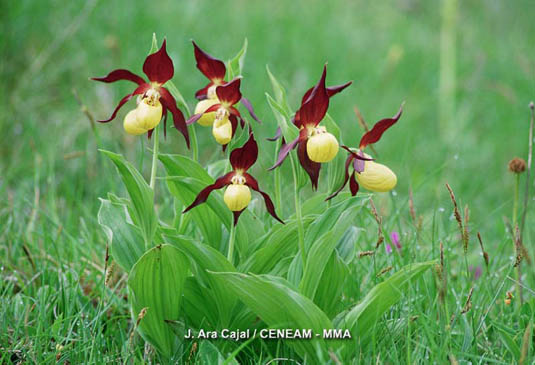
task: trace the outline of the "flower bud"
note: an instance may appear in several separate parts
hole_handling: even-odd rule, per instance
[[[364,171],[360,173],[356,173],[356,178],[359,184],[368,190],[378,192],[386,192],[392,190],[396,186],[397,180],[396,176],[387,166],[377,163],[373,161],[365,161]]]
[[[137,118],[138,126],[145,129],[147,131],[152,129],[156,127],[160,122],[162,118],[162,106],[159,100],[155,100],[151,98],[143,98],[137,107]]]
[[[232,138],[232,125],[228,117],[229,116],[225,116],[221,119],[216,119],[214,123],[212,132],[214,137],[219,144],[224,145],[228,144]]]
[[[328,162],[335,158],[339,148],[338,142],[334,136],[330,133],[326,132],[325,128],[320,127],[315,129],[311,136],[309,138],[307,142],[307,152],[308,156],[311,160],[315,162],[320,163]]]
[[[147,130],[143,128],[140,127],[138,122],[137,115],[138,109],[133,109],[135,110],[132,110],[128,113],[127,114],[124,119],[123,126],[125,130],[128,134],[137,135],[139,135],[147,132]]]
[[[199,101],[196,106],[194,113],[199,114],[203,113],[210,107],[214,105],[219,103],[218,98],[214,99],[207,99]],[[216,115],[216,111],[210,112],[202,115],[200,119],[198,119],[197,123],[203,126],[211,126],[214,122]]]
[[[245,185],[241,184],[233,184],[228,186],[224,194],[224,201],[228,208],[232,211],[241,211],[247,207],[251,200],[251,193],[249,187]]]

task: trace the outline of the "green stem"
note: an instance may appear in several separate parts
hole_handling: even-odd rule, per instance
[[[513,243],[516,247],[516,240],[521,238],[516,236],[521,234],[517,227],[517,216],[519,197],[520,174],[515,172],[515,187],[514,192],[513,215],[513,219],[512,217],[513,223]],[[515,272],[516,280],[516,289],[518,298],[517,303],[522,304],[522,297],[521,276],[520,263],[516,268]],[[520,248],[516,248],[517,250]]]
[[[159,129],[157,125],[154,129],[153,138],[154,143],[153,152],[152,165],[150,183],[150,188],[154,191],[155,182],[157,167],[157,162],[159,150]]]
[[[192,156],[194,161],[198,162],[198,157],[199,159],[198,152],[198,143],[197,139],[196,132],[194,125],[192,125],[190,129],[191,135],[191,136]]]
[[[236,227],[232,218],[230,234],[229,241],[228,253],[227,258],[228,260],[232,265],[233,261],[234,249],[235,241]]]
[[[518,204],[519,198],[519,188],[520,174],[516,173],[515,176],[516,177],[515,184],[514,196],[513,213],[512,221],[513,223],[513,231],[516,231],[517,219]]]
[[[282,209],[281,190],[281,182],[280,169],[278,168],[274,170],[274,175],[275,195],[275,200],[279,209]],[[277,159],[280,149],[277,143],[277,146],[275,150],[275,159],[274,163],[276,163]]]
[[[292,171],[294,182],[294,193],[295,203],[296,217],[298,225],[298,239],[299,247],[301,254],[302,263],[303,269],[303,274],[306,267],[306,256],[304,240],[304,230],[302,220],[301,211],[301,207],[299,195],[299,188],[298,183],[296,166],[294,161],[293,156],[290,156],[292,167]]]

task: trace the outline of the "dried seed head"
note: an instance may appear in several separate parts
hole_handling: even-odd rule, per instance
[[[375,252],[370,250],[371,251],[364,251],[359,253],[359,258],[365,257],[366,256],[370,256],[374,255]]]
[[[517,157],[516,157],[509,161],[508,166],[509,171],[513,173],[518,174],[523,173],[526,169],[526,163],[524,159]]]
[[[379,277],[392,270],[393,268],[392,266],[388,266],[384,268],[375,276],[378,277]]]

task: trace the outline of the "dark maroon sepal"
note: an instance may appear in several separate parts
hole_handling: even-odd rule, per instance
[[[370,131],[363,135],[359,144],[359,148],[362,149],[366,147],[367,145],[375,143],[379,141],[383,133],[394,124],[398,121],[402,113],[403,104],[402,104],[397,114],[392,118],[388,118],[378,121]]]
[[[344,180],[341,186],[332,194],[326,198],[326,202],[327,201],[333,198],[339,194],[343,189],[346,185],[349,179],[349,168],[353,159],[354,159],[352,155],[350,153],[347,158],[345,164],[345,173]]]
[[[321,163],[314,162],[309,159],[306,149],[307,141],[305,140],[298,144],[297,152],[301,166],[302,166],[309,176],[311,181],[313,190],[317,190],[318,185],[318,181],[321,167]]]
[[[98,77],[90,78],[93,80],[107,83],[111,83],[122,80],[126,80],[131,81],[139,85],[145,83],[145,80],[141,77],[125,69],[118,69],[110,72],[107,76],[103,77]]]
[[[276,163],[271,167],[267,170],[272,170],[280,166],[288,155],[290,151],[296,147],[302,136],[298,136],[297,138],[290,142],[286,144],[283,144],[279,152],[279,154]]]
[[[241,100],[242,106],[243,104],[248,111],[252,118],[256,121],[261,124],[261,122],[258,118],[254,112],[254,111],[253,107],[251,103],[247,98],[243,97],[242,96]]]
[[[261,190],[259,188],[258,183],[254,177],[247,173],[246,172],[243,176],[245,177],[247,186],[261,194],[264,200],[266,208],[269,214],[278,221],[283,224],[285,224],[284,223],[276,214],[274,205],[269,195]]]
[[[211,56],[199,48],[196,43],[192,41],[194,48],[194,53],[197,64],[196,65],[199,70],[209,79],[212,81],[216,80],[223,81],[226,73],[226,67],[223,61],[217,59]]]
[[[236,226],[238,222],[240,216],[245,209],[240,210],[242,211],[233,211],[233,222],[234,226]]]
[[[173,77],[174,69],[172,61],[166,51],[166,41],[164,38],[161,48],[156,52],[148,56],[145,60],[143,67],[143,71],[147,76],[151,82],[156,82],[162,85]]]
[[[266,139],[269,141],[277,141],[282,135],[282,131],[280,127],[278,127],[274,136]]]
[[[350,181],[350,189],[352,196],[355,196],[357,193],[359,189],[359,185],[356,180],[355,175],[355,173],[354,172],[351,176]]]
[[[339,93],[352,84],[352,81],[350,81],[344,84],[328,87],[326,88],[327,92],[327,94],[329,98]],[[314,88],[310,88],[305,94],[302,98],[301,104],[304,104],[307,100],[311,93],[313,89]]]
[[[135,95],[139,95],[145,93],[151,85],[144,83],[136,88],[133,93],[127,95],[121,99],[119,103],[114,110],[112,114],[109,119],[103,120],[98,120],[98,122],[102,123],[106,123],[112,121],[116,116],[121,107],[127,102]]]
[[[154,129],[151,129],[147,131],[147,136],[148,140],[150,140],[152,136]]]
[[[177,108],[176,101],[169,91],[166,88],[162,87],[159,90],[161,98],[160,99],[163,106],[168,109],[172,113],[173,117],[173,122],[176,129],[182,133],[186,141],[186,144],[189,150],[190,145],[189,134],[184,116],[182,112]]]
[[[219,178],[212,184],[208,186],[201,190],[195,199],[183,212],[184,214],[193,208],[205,202],[209,196],[211,192],[217,189],[220,189],[227,185],[231,184],[231,180],[235,173],[236,172],[232,171]]]
[[[326,66],[325,66],[321,77],[319,81],[315,86],[306,102],[302,105],[296,114],[296,122],[304,126],[311,125],[316,126],[321,122],[327,111],[329,103],[329,98],[325,86],[326,70]]]
[[[251,132],[248,141],[241,147],[233,150],[230,155],[230,163],[234,170],[241,170],[244,172],[248,170],[256,161],[258,156],[258,146],[256,142],[252,133]]]
[[[203,100],[208,98],[207,97],[208,89],[213,85],[215,85],[211,82],[203,88],[198,90],[195,94],[195,98],[199,100]]]
[[[240,90],[241,78],[237,78],[229,82],[216,88],[216,93],[218,98],[221,103],[225,103],[231,106],[237,103],[242,97]]]

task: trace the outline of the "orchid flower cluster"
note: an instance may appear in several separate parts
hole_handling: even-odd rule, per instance
[[[238,127],[245,128],[245,122],[236,106],[241,102],[253,119],[260,123],[249,100],[242,96],[240,89],[242,77],[226,80],[227,69],[224,62],[208,54],[193,41],[196,66],[210,82],[195,93],[195,98],[199,100],[191,117],[186,121],[174,98],[165,85],[174,75],[173,63],[167,52],[165,39],[160,49],[145,59],[143,69],[148,81],[126,69],[117,69],[104,76],[91,79],[107,83],[125,80],[138,84],[135,90],[121,99],[109,118],[98,122],[105,123],[114,120],[120,110],[132,97],[137,96],[135,109],[129,111],[124,118],[123,127],[128,134],[137,135],[147,133],[149,138],[162,119],[165,135],[167,112],[171,111],[174,126],[183,136],[189,149],[190,139],[187,126],[196,123],[202,126],[212,127],[212,134],[216,142],[226,148],[235,135]],[[283,140],[277,160],[270,170],[277,168],[283,163],[293,149],[297,148],[297,154],[300,164],[309,176],[313,190],[317,189],[321,166],[333,160],[339,152],[339,141],[321,123],[327,113],[330,98],[350,86],[352,81],[336,86],[326,87],[326,65],[318,82],[304,93],[300,106],[291,120],[299,130],[298,137],[291,141],[285,141],[279,127],[271,141]],[[243,146],[232,151],[229,158],[232,171],[220,177],[200,192],[192,203],[185,209],[184,213],[205,202],[212,191],[225,187],[224,202],[234,215],[234,224],[237,224],[239,216],[251,201],[250,188],[262,195],[267,211],[279,222],[284,223],[276,214],[274,205],[269,195],[260,189],[257,180],[247,172],[258,158],[258,146],[253,134],[249,131],[249,139]],[[384,192],[393,189],[397,182],[396,175],[386,166],[378,163],[368,154],[364,152],[365,147],[379,141],[383,133],[400,119],[402,111],[401,107],[395,117],[379,120],[369,132],[363,135],[356,150],[342,144],[348,154],[345,165],[345,175],[343,183],[327,200],[334,198],[349,182],[351,195],[356,195],[360,185],[371,191]]]

